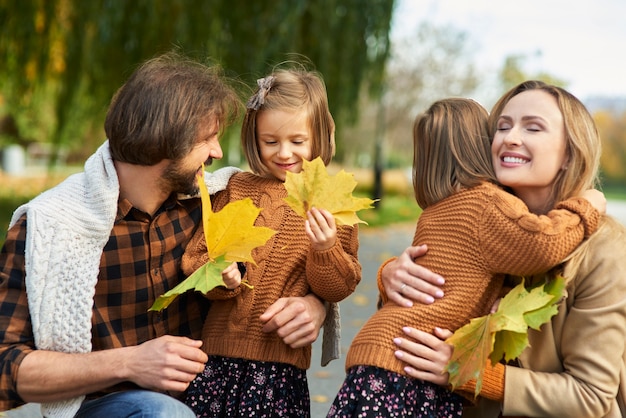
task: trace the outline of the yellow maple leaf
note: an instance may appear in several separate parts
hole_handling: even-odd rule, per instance
[[[276,232],[272,228],[254,226],[254,222],[261,210],[248,198],[228,203],[220,212],[213,212],[208,190],[202,176],[198,176],[198,181],[202,203],[202,219],[209,260],[185,280],[158,298],[149,310],[159,311],[165,308],[179,295],[189,290],[194,290],[205,293],[216,287],[224,284],[221,273],[225,268],[233,262],[247,262],[256,263],[251,254],[253,249],[266,243]]]
[[[285,187],[289,195],[284,199],[295,212],[306,219],[306,212],[312,207],[327,209],[335,218],[339,225],[353,225],[357,223],[367,223],[358,218],[356,211],[371,208],[374,201],[368,198],[361,198],[353,197],[352,193],[357,184],[352,174],[346,173],[343,169],[333,177],[329,175],[321,158],[317,158],[311,161],[303,160],[303,167],[300,173],[286,172]]]
[[[462,385],[472,379],[476,379],[475,396],[480,393],[484,368],[488,360],[494,365],[502,359],[507,361],[518,357],[528,345],[528,328],[537,329],[557,313],[557,303],[562,295],[565,284],[563,277],[558,277],[547,284],[528,289],[524,285],[524,281],[510,291],[501,301],[496,312],[472,320],[466,325],[458,329],[446,342],[454,346],[453,354],[445,369],[449,374],[449,383],[453,389]]]

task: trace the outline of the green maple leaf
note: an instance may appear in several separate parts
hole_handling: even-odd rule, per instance
[[[220,212],[213,212],[207,187],[202,176],[198,176],[198,181],[202,203],[202,220],[209,261],[199,268],[186,279],[164,294],[158,297],[149,310],[159,311],[165,308],[179,295],[189,290],[193,290],[206,293],[218,286],[224,286],[221,272],[233,262],[247,262],[256,263],[251,253],[253,249],[266,243],[276,232],[270,228],[253,226],[261,210],[248,198],[228,203]],[[246,283],[241,283],[250,287]]]
[[[353,225],[357,223],[366,223],[358,218],[357,211],[371,208],[375,200],[353,197],[352,193],[357,184],[353,175],[342,170],[334,176],[330,176],[321,158],[318,157],[312,161],[303,160],[303,167],[300,173],[287,172],[284,185],[289,195],[284,199],[295,212],[306,219],[306,212],[312,207],[327,209],[334,217],[339,225]]]
[[[565,286],[565,280],[561,277],[559,277],[555,280],[551,280],[543,286],[543,291],[552,296],[551,302],[540,308],[535,310],[531,310],[525,313],[524,312],[524,317],[529,327],[538,330],[543,323],[547,322],[546,318],[550,318],[558,313],[557,303],[562,297]]]
[[[565,287],[564,278],[558,277],[547,284],[528,289],[524,285],[524,281],[510,291],[500,302],[498,309],[495,313],[473,319],[466,325],[458,329],[446,342],[454,346],[453,354],[445,369],[449,374],[449,382],[453,389],[458,387],[472,379],[476,379],[475,396],[480,393],[484,368],[489,358],[493,366],[502,359],[511,360],[518,357],[528,345],[528,327],[537,329],[558,312],[556,304],[559,300]]]
[[[543,290],[543,286],[532,288],[529,292],[524,285],[524,280],[519,285],[512,289],[501,301],[497,311],[493,314],[494,320],[494,326],[492,332],[496,332],[502,330],[525,333],[528,327],[524,314],[528,312],[540,310],[548,306],[553,301],[553,296]]]
[[[224,284],[221,273],[225,268],[229,266],[232,262],[224,260],[223,256],[211,262],[207,262],[186,279],[157,299],[149,310],[160,311],[168,306],[179,295],[193,289],[200,292],[206,293],[216,287]]]
[[[507,361],[517,358],[528,344],[528,334],[525,332],[518,332],[507,330],[502,330],[495,333],[494,344],[493,350],[489,357],[491,362],[493,366],[503,358]]]

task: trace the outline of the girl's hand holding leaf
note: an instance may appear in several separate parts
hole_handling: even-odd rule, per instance
[[[352,225],[365,222],[359,219],[355,212],[360,210],[372,208],[373,199],[352,197],[352,193],[357,184],[354,176],[342,170],[334,176],[330,176],[321,158],[318,157],[311,161],[303,160],[303,167],[300,173],[286,172],[286,179],[284,185],[289,195],[284,199],[296,213],[306,219],[308,211],[312,208],[323,208],[332,214],[338,225]]]
[[[307,211],[307,219],[305,222],[305,231],[311,242],[313,249],[317,251],[323,251],[331,248],[335,244],[337,237],[337,230],[335,221],[333,215],[328,211],[324,209],[318,209],[314,207]]]
[[[222,278],[224,285],[227,289],[236,289],[240,285],[242,280],[241,273],[236,262],[234,262],[224,270],[222,272]]]
[[[179,295],[189,290],[196,290],[204,294],[218,286],[226,286],[223,277],[223,272],[236,261],[256,263],[251,254],[253,249],[266,243],[276,232],[270,228],[253,226],[261,210],[255,206],[250,198],[231,202],[218,212],[213,212],[209,193],[202,175],[198,175],[198,182],[202,203],[202,221],[209,261],[178,285],[159,297],[149,310],[159,311],[165,308]],[[239,277],[240,283],[244,283]]]

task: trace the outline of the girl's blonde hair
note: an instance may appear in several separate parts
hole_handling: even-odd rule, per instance
[[[553,184],[551,201],[547,207],[552,208],[558,202],[575,196],[579,196],[587,189],[599,187],[599,169],[601,150],[601,141],[594,120],[582,102],[570,93],[559,87],[535,80],[530,80],[522,83],[513,88],[503,95],[494,106],[489,117],[489,123],[490,137],[495,134],[497,127],[497,121],[507,103],[515,96],[525,91],[536,90],[544,91],[555,98],[563,118],[567,158],[567,168],[559,172]],[[580,265],[587,255],[588,249],[598,232],[596,232],[566,258],[565,273],[567,281],[576,276]],[[615,227],[603,221],[598,231]]]
[[[487,125],[488,112],[474,100],[461,98],[449,98],[434,102],[426,112],[417,115],[413,127],[414,150],[413,171],[413,183],[415,198],[419,206],[423,209],[453,194],[461,188],[469,188],[486,181],[496,183],[491,156],[491,143]]]
[[[258,175],[268,175],[268,170],[261,161],[256,130],[256,120],[259,113],[268,110],[302,111],[307,113],[310,131],[312,135],[311,142],[311,160],[319,156],[327,166],[330,162],[335,150],[335,142],[334,138],[335,126],[333,118],[330,112],[325,84],[319,73],[302,69],[277,69],[271,75],[257,81],[259,86],[248,102],[247,109],[242,126],[241,137],[242,147],[251,170]]]

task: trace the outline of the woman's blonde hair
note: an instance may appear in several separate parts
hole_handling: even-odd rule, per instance
[[[487,125],[488,112],[474,100],[461,98],[449,98],[434,102],[424,113],[417,115],[413,127],[414,150],[413,171],[413,184],[416,201],[421,208],[425,208],[449,196],[462,188],[469,188],[486,181],[496,183],[491,156],[491,143]]]
[[[311,160],[319,156],[327,166],[330,162],[335,150],[335,142],[334,138],[335,126],[333,118],[330,112],[325,84],[319,73],[298,68],[277,69],[270,75],[258,81],[259,86],[248,102],[247,109],[242,126],[241,137],[242,147],[251,170],[258,175],[268,175],[268,170],[261,161],[256,129],[256,120],[259,113],[268,110],[275,110],[300,111],[307,112],[310,131],[312,135],[311,142]]]

